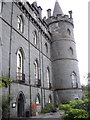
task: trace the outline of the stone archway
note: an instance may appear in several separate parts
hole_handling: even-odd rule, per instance
[[[17,116],[20,117],[24,117],[24,113],[25,113],[24,109],[25,103],[24,105],[25,101],[23,93],[20,93],[18,98],[17,107]]]

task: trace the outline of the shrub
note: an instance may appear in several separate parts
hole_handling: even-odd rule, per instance
[[[87,102],[88,100],[85,99],[85,101],[82,100],[71,100],[71,101],[69,101],[69,104],[61,104],[59,105],[59,109],[61,109],[61,110],[65,110],[65,112],[64,115],[62,115],[62,117],[63,119],[72,119],[72,118],[87,118],[90,117],[89,115],[90,111],[88,111],[88,102]],[[86,102],[85,102],[86,101]]]
[[[61,117],[65,119],[78,118],[88,118],[88,112],[84,110],[80,109],[70,109],[70,110],[65,112],[65,114]]]
[[[59,107],[59,109],[67,111],[70,110],[71,106],[68,104],[60,104]]]
[[[70,102],[69,100],[69,104],[73,109],[75,107],[76,101],[75,100],[71,100]]]
[[[3,95],[2,98],[2,118],[5,119],[3,118],[8,118],[8,112],[10,108],[9,105],[8,101],[7,96]]]
[[[56,111],[54,107],[51,103],[47,103],[43,109],[42,109],[41,113],[45,113],[54,112]]]

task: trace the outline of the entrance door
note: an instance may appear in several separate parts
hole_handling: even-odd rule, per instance
[[[24,99],[22,94],[20,94],[18,100],[18,107],[17,105],[18,109],[17,107],[18,111],[17,109],[18,117],[23,117],[24,115]]]

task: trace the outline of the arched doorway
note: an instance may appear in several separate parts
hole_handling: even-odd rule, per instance
[[[18,98],[17,111],[17,116],[19,117],[23,117],[24,115],[24,101],[25,103],[24,99],[24,95],[21,93],[20,93]]]

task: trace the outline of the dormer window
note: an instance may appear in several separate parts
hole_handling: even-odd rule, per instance
[[[20,14],[18,17],[18,22],[17,27],[22,33],[24,31],[24,27],[23,18]]]

